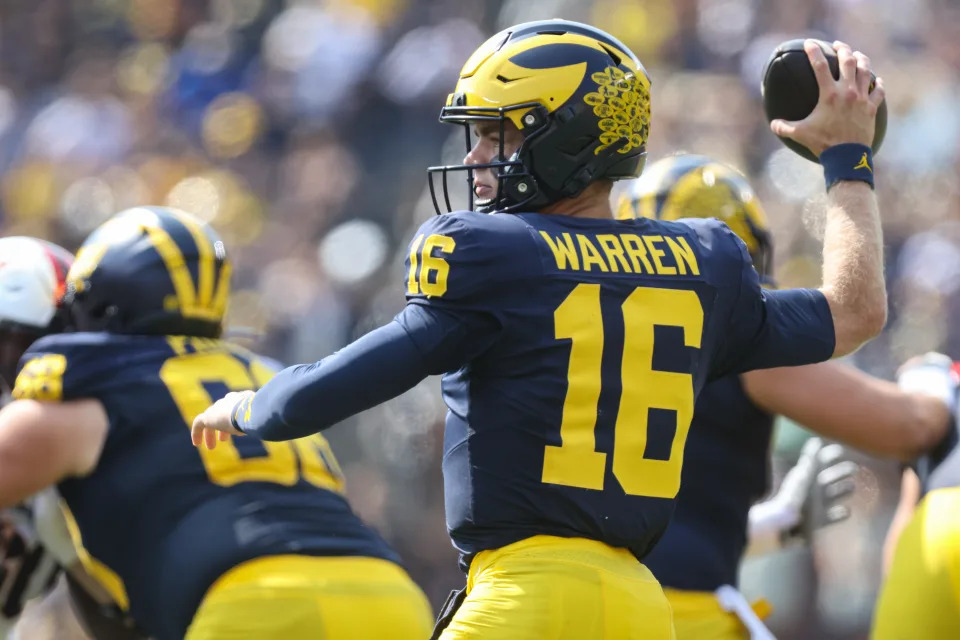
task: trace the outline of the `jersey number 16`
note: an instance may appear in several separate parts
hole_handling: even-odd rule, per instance
[[[685,346],[700,348],[704,314],[697,294],[689,290],[638,287],[623,302],[624,336],[621,373],[622,389],[615,427],[612,468],[614,475],[626,494],[663,498],[675,498],[680,486],[683,449],[693,415],[694,397],[693,383],[691,374],[653,370],[654,325],[679,327],[683,329]],[[577,286],[554,313],[556,339],[571,339],[567,392],[565,397],[560,428],[561,446],[546,445],[542,482],[599,490],[604,487],[607,454],[596,450],[595,428],[601,387],[601,366],[604,344],[604,333],[600,305],[600,285],[583,283]],[[667,461],[645,458],[649,412],[653,407],[676,412],[676,431]]]

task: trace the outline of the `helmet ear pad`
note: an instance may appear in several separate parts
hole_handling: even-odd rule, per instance
[[[633,148],[626,153],[619,152],[623,145],[603,146],[597,136],[596,118],[588,104],[565,106],[546,117],[546,125],[528,138],[520,148],[517,155],[522,164],[535,179],[537,198],[530,204],[537,206],[580,195],[590,184],[601,179],[617,180],[635,177],[642,169],[646,154],[645,145]],[[508,196],[512,196],[510,182],[509,178],[503,182]]]

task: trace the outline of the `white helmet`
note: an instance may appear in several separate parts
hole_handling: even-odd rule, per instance
[[[73,261],[73,256],[66,250],[54,244],[35,238],[17,236],[0,238],[0,327],[30,329],[43,332],[49,328],[55,316],[57,307],[64,292],[66,275]]]

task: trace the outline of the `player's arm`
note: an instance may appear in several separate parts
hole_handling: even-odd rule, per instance
[[[293,366],[282,371],[256,393],[230,394],[196,418],[193,427],[194,445],[203,442],[203,429],[221,430],[226,416],[241,433],[272,441],[295,439],[318,432],[348,417],[400,395],[428,376],[457,369],[484,347],[496,325],[481,315],[464,314],[410,303],[391,323],[369,333],[341,350],[314,364]],[[206,446],[216,443],[211,433]]]
[[[883,560],[883,572],[885,576],[891,567],[899,538],[905,528],[913,516],[921,496],[921,490],[919,478],[912,469],[906,468],[902,474],[900,499],[886,536],[882,552]]]
[[[822,435],[876,455],[891,456],[906,461],[911,460],[936,444],[945,434],[950,418],[949,408],[940,398],[921,392],[908,392],[900,389],[897,384],[872,377],[853,368],[832,361],[807,366],[778,368],[748,372],[741,377],[745,390],[754,403],[769,413],[783,415]]]
[[[474,233],[472,228],[453,214],[432,219],[423,225],[410,246],[407,283],[408,306],[389,324],[373,331],[316,364],[294,366],[279,373],[259,391],[229,394],[195,418],[192,433],[194,445],[214,446],[220,434],[249,434],[265,440],[289,440],[318,432],[346,418],[399,395],[429,375],[456,370],[486,350],[500,333],[500,323],[495,311],[478,299],[490,300],[489,292],[495,289],[502,248],[489,239]]]
[[[108,431],[108,419],[102,404],[94,399],[75,400],[62,403],[53,403],[24,399],[15,401],[0,410],[0,508],[10,507],[67,477],[85,475],[95,469]]]
[[[887,306],[882,263],[882,239],[877,202],[874,192],[867,184],[860,182],[839,182],[828,191],[830,202],[827,210],[823,254],[823,284],[820,288],[830,307],[836,342],[833,356],[838,357],[855,351],[864,343],[879,334],[885,324]]]
[[[873,180],[873,166],[868,162],[861,168],[855,158],[844,164],[848,158],[836,145],[859,144],[856,156],[873,142],[876,112],[884,97],[883,82],[878,77],[874,91],[869,91],[871,76],[868,58],[843,43],[835,42],[840,68],[840,78],[834,81],[823,52],[812,40],[805,47],[817,78],[820,96],[815,110],[803,121],[788,123],[777,119],[770,124],[774,132],[798,141],[819,156],[827,174],[840,179],[828,187],[828,203],[824,236],[823,281],[819,289],[829,305],[835,337],[834,357],[850,353],[880,332],[886,321],[886,300],[882,262],[882,238],[877,201],[870,184],[861,179]],[[833,146],[830,154],[822,153]]]

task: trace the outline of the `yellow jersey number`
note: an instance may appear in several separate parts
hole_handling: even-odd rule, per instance
[[[320,434],[287,442],[262,442],[267,455],[242,458],[233,441],[221,442],[212,451],[203,446],[198,449],[209,479],[215,484],[227,487],[241,482],[260,481],[292,486],[302,479],[318,487],[341,493],[344,488],[344,479],[327,441]],[[214,401],[204,388],[204,384],[221,383],[232,391],[260,388],[273,376],[273,371],[255,359],[248,365],[238,357],[222,351],[213,351],[178,355],[167,360],[160,369],[160,377],[168,389],[186,424],[191,425],[194,418]]]
[[[415,238],[410,247],[409,259],[410,263],[407,282],[407,295],[424,295],[428,297],[441,297],[446,293],[449,274],[449,263],[443,258],[433,254],[437,251],[442,254],[451,254],[457,244],[451,236],[432,234],[424,238],[424,234],[420,234]]]
[[[639,287],[623,302],[624,339],[621,375],[622,393],[614,434],[613,473],[626,494],[664,498],[675,498],[680,486],[683,449],[693,415],[694,395],[692,375],[653,370],[654,325],[676,326],[683,328],[685,346],[700,348],[704,313],[698,297],[694,291]],[[604,336],[600,304],[600,284],[578,284],[555,312],[555,338],[572,340],[568,372],[568,387],[564,403],[560,428],[561,446],[546,445],[542,482],[599,490],[603,489],[607,454],[595,450],[595,431],[601,384],[601,364]],[[676,411],[677,426],[669,458],[661,460],[643,458],[647,442],[648,417],[651,407]]]

